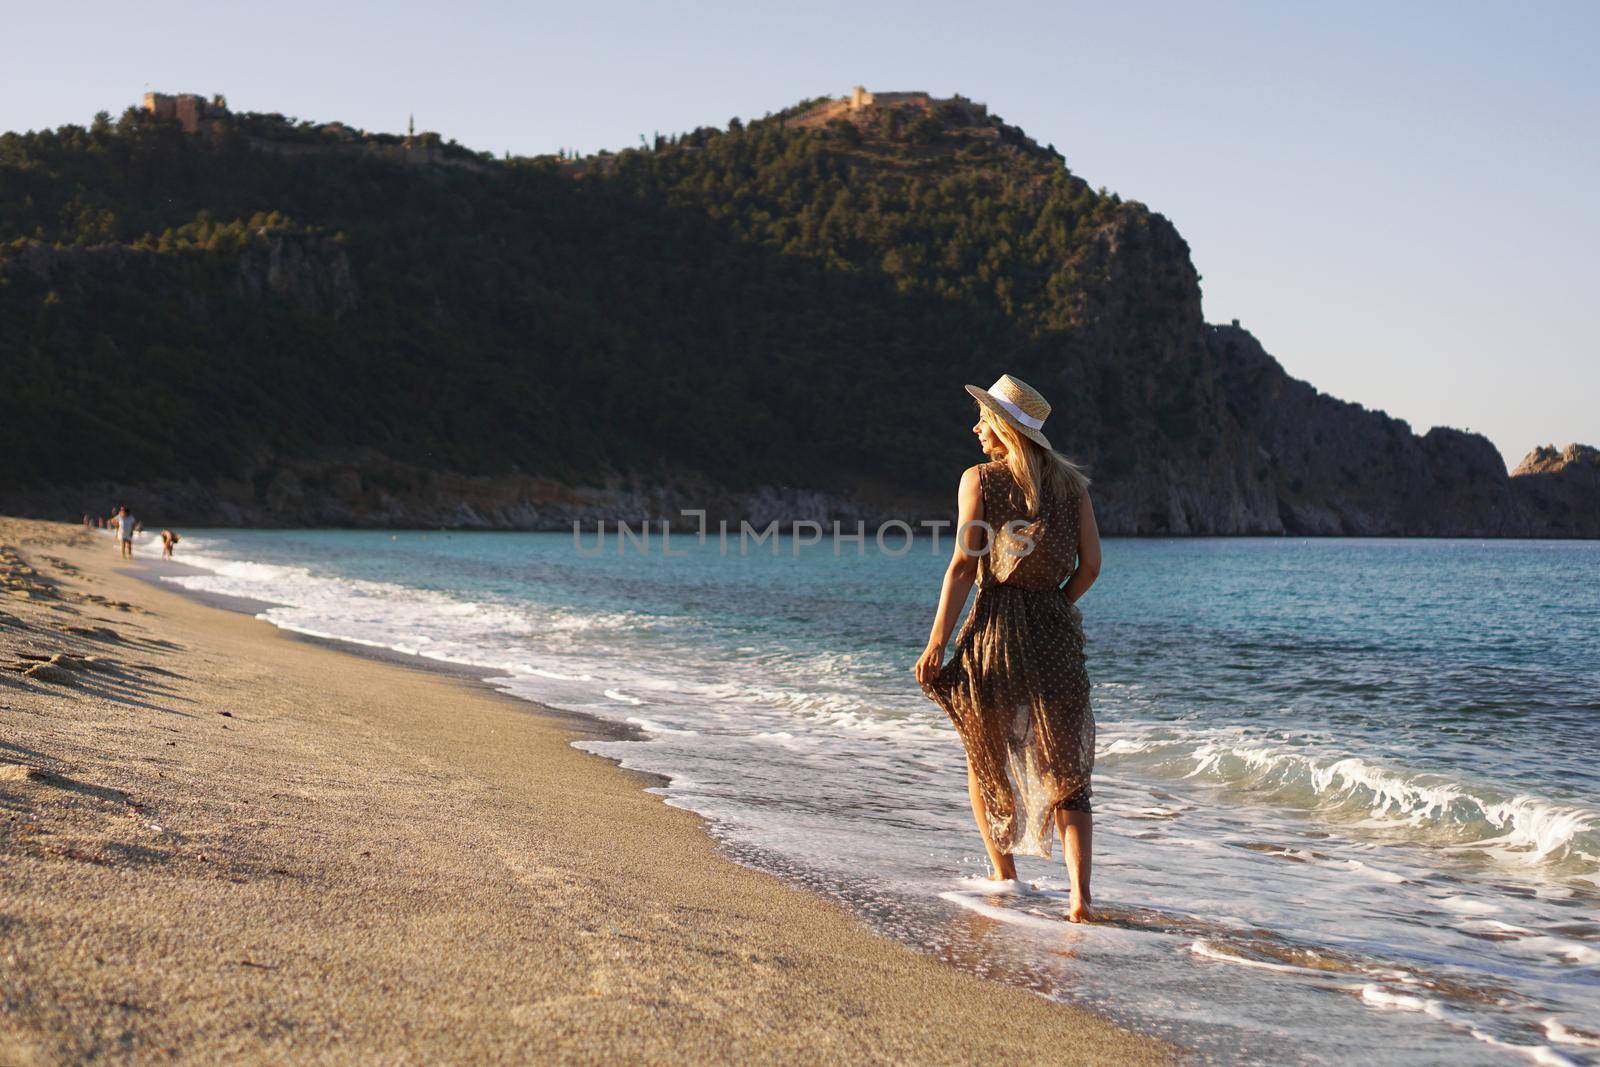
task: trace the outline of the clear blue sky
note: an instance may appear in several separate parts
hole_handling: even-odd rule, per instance
[[[586,3],[272,3],[6,3],[0,49],[0,130],[86,123],[101,108],[117,114],[145,90],[225,92],[232,106],[399,132],[408,117],[472,148],[523,153],[638,145],[639,136],[758,116],[803,98],[867,87],[965,94],[1064,153],[1075,172],[1169,216],[1191,244],[1210,322],[1239,318],[1293,374],[1334,395],[1406,418],[1419,433],[1438,423],[1486,433],[1512,464],[1537,443],[1600,442],[1600,201],[1600,81],[1593,53],[1600,36],[1600,3],[1042,3],[1031,5],[916,4]]]

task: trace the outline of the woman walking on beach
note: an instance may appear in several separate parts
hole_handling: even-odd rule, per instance
[[[1051,407],[1036,390],[1007,374],[988,390],[966,386],[978,403],[978,420],[972,428],[990,461],[966,470],[959,485],[957,537],[927,647],[914,668],[923,691],[946,711],[962,739],[967,755],[969,800],[997,879],[1016,879],[1014,853],[1049,857],[1051,823],[1060,834],[1071,884],[1070,920],[1089,921],[1092,830],[1090,775],[1094,756],[1094,732],[1078,600],[1098,577],[1101,545],[1083,471],[1051,447],[1041,428]],[[945,648],[975,582],[979,592],[948,663],[942,666]]]

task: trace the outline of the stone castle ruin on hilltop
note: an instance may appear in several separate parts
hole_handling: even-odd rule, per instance
[[[440,134],[429,131],[417,132],[413,118],[408,121],[405,138],[397,143],[391,138],[373,137],[336,121],[314,128],[323,138],[319,144],[315,136],[309,141],[257,129],[245,133],[246,143],[253,149],[283,156],[360,156],[383,159],[404,164],[442,166],[482,172],[489,168],[475,159],[446,157]],[[223,94],[214,94],[208,99],[199,94],[146,92],[143,99],[143,109],[156,119],[176,122],[187,134],[208,135],[214,132],[212,121],[233,118]]]
[[[142,106],[155,118],[177,121],[184,131],[192,134],[200,132],[201,120],[226,117],[229,113],[225,97],[221,94],[214,94],[209,101],[198,94],[184,93],[173,95],[155,92],[145,92]]]
[[[937,98],[925,91],[872,92],[857,84],[847,96],[826,101],[790,119],[785,125],[804,127],[824,126],[833,121],[844,121],[859,124],[885,112],[896,110],[912,110],[928,113],[938,110],[957,113],[969,122],[976,123],[987,117],[987,107],[959,95],[948,98]]]

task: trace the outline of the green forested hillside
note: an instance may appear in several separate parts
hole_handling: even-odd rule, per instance
[[[856,111],[819,99],[752,123],[700,129],[619,154],[493,160],[429,134],[410,155],[396,138],[258,114],[224,115],[194,134],[136,109],[80,127],[0,136],[0,502],[19,510],[76,509],[77,492],[162,494],[179,517],[218,521],[202,502],[223,495],[243,520],[397,522],[435,473],[527,495],[526,478],[565,486],[706,484],[734,491],[819,490],[835,501],[949,501],[959,470],[976,459],[964,382],[987,383],[1007,370],[1036,383],[1057,406],[1047,429],[1057,444],[1090,466],[1105,529],[1128,532],[1427,532],[1523,516],[1489,442],[1447,430],[1418,439],[1403,422],[1319,395],[1240,338],[1206,328],[1188,248],[1167,219],[1074,177],[1062,157],[968,101],[913,97]],[[1266,416],[1285,386],[1312,415],[1287,421]],[[544,521],[536,506],[462,521]],[[1329,434],[1352,444],[1324,463]]]
[[[5,451],[26,458],[6,475],[46,480],[242,474],[264,457],[364,445],[401,460],[470,471],[543,470],[580,478],[665,464],[704,470],[733,483],[866,478],[942,487],[966,443],[964,381],[993,376],[1037,331],[1069,324],[1082,284],[1069,262],[1087,233],[1119,209],[1116,198],[1096,195],[1048,154],[953,130],[933,133],[788,129],[778,117],[731,134],[706,128],[664,146],[566,165],[550,158],[501,162],[482,172],[322,155],[278,156],[236,124],[212,136],[189,135],[131,109],[119,122],[0,138],[0,305],[6,332]],[[280,140],[306,143],[306,131],[282,124]],[[275,125],[253,116],[249,127],[272,135]]]

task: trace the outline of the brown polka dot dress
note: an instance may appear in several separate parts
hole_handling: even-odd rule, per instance
[[[990,551],[980,558],[975,601],[955,642],[953,656],[923,691],[944,709],[959,733],[985,799],[992,840],[1002,852],[1049,857],[1056,809],[1089,811],[1095,735],[1080,613],[1059,588],[1076,566],[1079,526],[1079,499],[1046,499],[1038,517],[1027,515],[1023,492],[1001,460],[979,466],[985,521],[995,532]],[[1008,538],[1005,525],[1015,520],[1018,535]]]

